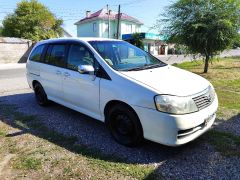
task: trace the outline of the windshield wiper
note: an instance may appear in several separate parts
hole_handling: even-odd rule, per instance
[[[135,71],[139,70],[150,69],[164,66],[166,64],[146,64],[143,66],[138,67],[127,69],[125,70],[129,71]]]
[[[148,69],[160,67],[164,66],[166,64],[150,64],[143,67],[146,69]]]

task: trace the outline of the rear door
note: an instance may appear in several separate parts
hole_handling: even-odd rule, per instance
[[[66,67],[66,61],[67,47],[69,47],[65,44],[50,44],[48,47],[44,60],[44,64],[41,66],[41,70],[40,75],[42,80],[42,84],[46,92],[49,99],[56,101],[63,100],[63,93],[62,84],[64,68]]]

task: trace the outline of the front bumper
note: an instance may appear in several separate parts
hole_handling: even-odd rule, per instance
[[[209,129],[213,124],[216,117],[216,113],[218,106],[218,101],[217,96],[211,105],[197,112],[183,115],[174,115],[163,113],[153,109],[149,109],[137,106],[133,106],[133,107],[138,115],[142,125],[143,129],[144,138],[158,143],[170,146],[178,146],[189,142],[195,139],[201,135]]]

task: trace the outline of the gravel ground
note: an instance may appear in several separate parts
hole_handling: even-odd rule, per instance
[[[79,113],[54,103],[52,103],[49,107],[45,108],[38,106],[35,100],[34,95],[31,90],[27,88],[26,82],[22,82],[20,77],[18,84],[22,83],[26,85],[18,89],[17,90],[13,83],[12,90],[9,85],[8,91],[0,91],[0,104],[14,104],[18,106],[20,111],[29,114],[37,115],[48,127],[66,135],[70,135],[78,137],[78,143],[82,144],[89,147],[95,148],[106,154],[121,157],[126,159],[126,162],[144,164],[142,165],[153,164],[156,166],[156,172],[160,173],[167,179],[240,179],[240,159],[236,157],[224,157],[219,153],[210,145],[206,142],[208,138],[200,138],[191,143],[180,147],[174,148],[163,146],[162,145],[147,141],[139,148],[127,148],[116,143],[111,137],[104,124],[98,121]],[[239,116],[230,120],[229,123],[221,123],[216,128],[232,132],[237,135],[239,135],[239,124],[240,121]]]
[[[227,132],[231,132],[229,133],[233,134],[237,136],[240,136],[240,114],[236,115],[238,116],[235,116],[228,120],[223,122],[221,120],[221,122],[216,128],[217,130]]]
[[[226,158],[222,156],[206,143],[200,145],[196,143],[196,146],[191,148],[186,148],[183,152],[167,162],[158,167],[157,171],[162,173],[166,179],[174,179],[176,176],[180,179],[240,179],[240,171],[239,164],[240,160],[237,158]]]

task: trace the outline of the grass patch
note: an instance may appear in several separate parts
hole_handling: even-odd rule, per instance
[[[4,130],[0,129],[0,137],[5,137],[7,134],[8,133]]]
[[[208,136],[210,144],[212,144],[216,149],[218,151],[223,155],[226,156],[236,156],[240,157],[240,137],[238,136],[236,136],[230,133],[217,131],[216,130],[212,130],[208,132]]]
[[[116,173],[135,178],[140,179],[157,179],[157,175],[154,172],[154,166],[145,166],[131,163],[127,163],[127,160],[115,156],[109,155],[104,155],[101,151],[81,145],[76,143],[78,139],[73,136],[67,136],[47,127],[35,116],[29,116],[22,113],[18,112],[16,106],[6,105],[1,105],[0,111],[3,115],[7,117],[12,116],[14,126],[24,131],[33,132],[33,134],[37,134],[39,137],[47,140],[55,144],[71,151],[85,158],[89,165],[94,169],[98,171],[109,173]],[[31,169],[36,170],[41,168],[41,159],[30,156],[25,153],[23,153],[21,157],[15,162],[14,166],[18,169],[24,169],[29,170]],[[63,174],[73,174],[67,167],[63,169]]]
[[[221,90],[217,89],[216,91],[218,96],[219,101],[219,105],[220,107],[224,107],[226,109],[235,109],[239,111],[240,113],[240,94],[234,93],[235,92],[230,92],[225,90]]]
[[[5,148],[7,148],[9,153],[14,154],[20,151],[19,150],[17,147],[17,142],[12,140],[8,138],[7,139],[7,147]]]
[[[92,149],[79,145],[76,145],[73,147],[76,152],[88,158],[89,163],[96,168],[100,168],[101,170],[116,171],[126,176],[130,176],[134,177],[138,179],[142,179],[148,177],[148,175],[152,179],[157,179],[157,175],[154,172],[154,168],[135,164],[131,164],[127,163],[126,162],[125,160],[115,156],[111,156],[103,154],[99,151]]]
[[[203,66],[203,61],[199,60],[200,61],[195,60],[194,61],[179,63],[181,64],[173,64],[174,66],[184,69],[189,69],[187,70],[192,69],[199,69],[199,67]]]
[[[30,170],[36,170],[40,169],[42,164],[41,160],[34,157],[23,156],[19,156],[21,157],[16,160],[15,161],[13,167],[17,169]]]
[[[234,79],[228,80],[224,79],[226,80],[219,80],[213,81],[213,85],[217,87],[219,88],[217,89],[220,89],[228,91],[233,91],[240,94],[240,79]]]

